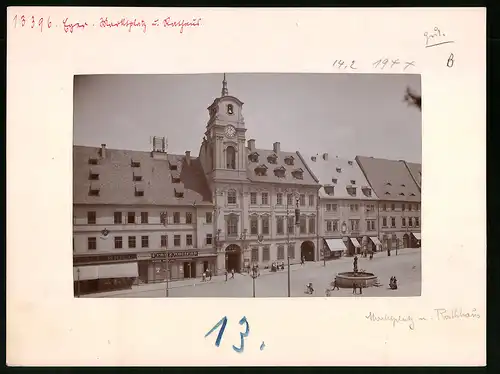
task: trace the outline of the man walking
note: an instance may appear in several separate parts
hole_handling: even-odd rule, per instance
[[[228,272],[226,268],[225,270],[225,282],[227,282],[228,278]]]
[[[335,290],[335,289],[339,290],[339,287],[337,283],[336,278],[333,282],[333,289],[331,290]]]
[[[234,279],[234,275],[235,275],[234,269],[232,269],[231,272],[231,279]]]
[[[356,294],[357,294],[357,287],[356,283],[353,282],[353,292],[351,293]]]

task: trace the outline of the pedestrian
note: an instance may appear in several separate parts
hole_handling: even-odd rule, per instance
[[[212,271],[213,270],[209,269],[208,270],[209,281],[213,280],[212,279]]]
[[[205,282],[206,280],[206,274],[207,276],[206,272],[203,272],[202,275],[202,282]]]
[[[356,283],[353,283],[353,294],[356,294],[357,292],[357,287]]]
[[[225,282],[227,282],[228,277],[228,273],[226,268],[225,273]]]
[[[360,294],[362,294],[362,290],[363,286],[361,283],[359,287]]]
[[[231,279],[234,279],[234,275],[235,275],[234,269],[232,269],[231,272]]]
[[[336,278],[333,283],[333,289],[331,290],[335,290],[335,289],[339,290],[339,287],[337,283]]]

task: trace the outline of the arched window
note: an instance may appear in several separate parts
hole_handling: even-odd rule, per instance
[[[235,152],[236,154],[234,147],[230,146],[226,148],[226,168],[229,169],[235,169],[236,167],[236,157]]]

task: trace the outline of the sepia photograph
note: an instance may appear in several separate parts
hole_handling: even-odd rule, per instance
[[[421,75],[405,74],[227,73],[209,74],[159,75],[74,75],[73,112],[73,280],[75,297],[105,298],[226,297],[234,298],[271,297],[420,297],[422,284],[421,237],[422,138]]]

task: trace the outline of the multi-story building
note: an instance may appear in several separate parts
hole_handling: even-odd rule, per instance
[[[421,198],[420,189],[410,171],[411,170],[420,175],[420,164],[408,164],[404,161],[400,161],[357,156],[356,160],[379,200],[378,219],[380,236],[384,249],[389,250],[404,247],[404,248],[420,246],[420,209]],[[419,184],[421,179],[417,179]]]
[[[356,161],[343,159],[331,156],[327,153],[307,156],[308,165],[322,186],[319,191],[320,206],[319,211],[320,226],[319,230],[320,236],[323,240],[323,249],[326,257],[338,255],[346,250],[350,254],[379,250],[381,244],[378,237],[378,199]]]
[[[153,152],[145,152],[109,149],[103,144],[101,148],[74,146],[73,151],[74,178],[73,183],[73,237],[74,279],[79,281],[82,292],[106,288],[110,279],[132,279],[147,282],[164,281],[167,276],[166,268],[169,263],[170,278],[196,277],[205,269],[211,267],[215,269],[216,254],[213,245],[213,224],[211,195],[199,158],[192,158],[189,153],[182,155],[166,154],[164,139],[156,138]]]
[[[285,261],[289,256],[292,263],[300,261],[302,255],[307,261],[313,261],[319,257],[319,238],[317,232],[317,193],[319,186],[315,177],[311,174],[299,152],[287,152],[282,150],[279,142],[274,143],[272,149],[257,148],[254,138],[247,141],[245,123],[242,113],[243,103],[237,98],[228,94],[227,83],[224,76],[222,94],[208,108],[209,116],[204,137],[200,149],[200,158],[209,187],[213,194],[215,221],[213,233],[217,249],[217,271],[225,269],[239,271],[254,263],[264,267],[268,266],[274,261]],[[301,212],[295,216],[297,207]]]

